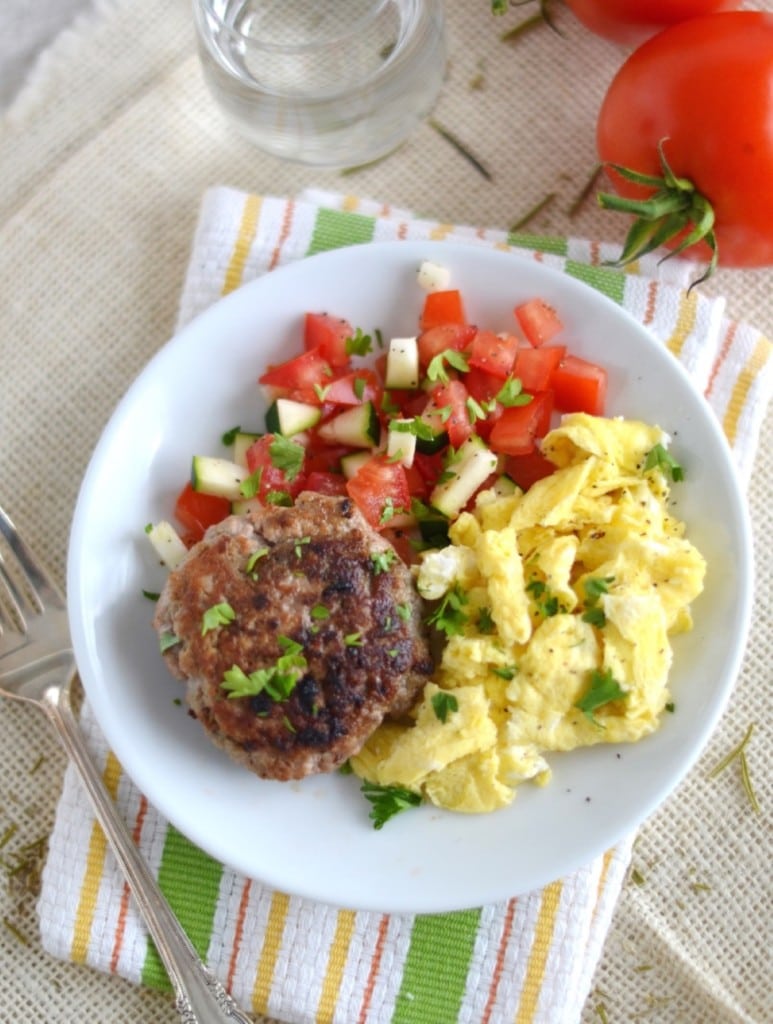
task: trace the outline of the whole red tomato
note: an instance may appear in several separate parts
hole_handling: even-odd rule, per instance
[[[773,15],[760,12],[730,12],[689,19],[661,32],[631,54],[613,79],[599,112],[596,144],[601,161],[655,178],[664,174],[659,148],[676,180],[656,185],[654,180],[637,183],[606,167],[618,195],[641,199],[653,195],[663,217],[651,220],[657,210],[648,209],[645,221],[637,222],[638,243],[675,246],[691,243],[684,253],[694,258],[711,259],[714,241],[722,266],[763,266],[773,264]],[[701,221],[704,240],[694,246],[695,235],[688,237],[684,230]]]
[[[576,16],[585,26],[598,35],[623,44],[636,45],[648,37],[673,24],[693,17],[738,8],[740,0],[564,0]]]

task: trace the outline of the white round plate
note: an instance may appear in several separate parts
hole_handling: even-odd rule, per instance
[[[476,906],[530,891],[582,866],[636,828],[674,788],[697,758],[722,711],[738,672],[750,618],[752,571],[750,527],[725,440],[711,411],[671,353],[618,306],[578,280],[516,254],[442,242],[397,242],[354,246],[304,259],[248,284],[216,304],[167,343],[143,370],[116,409],[90,461],[74,515],[68,563],[69,610],[76,657],[88,698],[111,747],[139,788],[184,835],[226,865],[283,891],[350,908],[398,912],[437,912]],[[335,774],[292,783],[264,782],[220,753],[176,700],[184,692],[163,665],[151,622],[153,606],[141,592],[159,590],[164,579],[143,531],[148,521],[171,517],[175,496],[188,476],[193,453],[219,454],[221,433],[236,425],[262,430],[264,405],[256,379],[266,365],[300,351],[302,316],[306,310],[333,312],[366,331],[381,328],[385,337],[414,333],[423,296],[416,282],[417,267],[426,258],[450,268],[452,286],[462,289],[470,321],[495,330],[511,328],[515,303],[539,295],[559,310],[571,351],[604,364],[609,372],[608,412],[658,424],[673,436],[672,451],[685,468],[686,480],[675,487],[677,511],[709,563],[705,591],[693,605],[695,629],[676,638],[671,687],[676,706],[656,734],[632,746],[606,746],[552,756],[553,780],[546,789],[525,783],[511,807],[488,815],[461,815],[425,806],[403,813],[375,831],[356,779]]]

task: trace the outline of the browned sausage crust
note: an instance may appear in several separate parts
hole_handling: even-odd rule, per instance
[[[153,620],[159,635],[174,638],[163,654],[171,673],[187,682],[187,703],[215,743],[261,777],[286,780],[335,769],[357,750],[387,715],[398,716],[412,706],[433,668],[421,615],[421,605],[408,570],[385,539],[369,526],[350,499],[303,493],[291,508],[269,506],[243,516],[233,516],[212,528],[168,577]],[[253,696],[230,696],[223,684],[226,674],[236,666],[246,675],[275,666],[290,647],[300,654],[294,687],[285,699],[275,699],[265,689]],[[233,620],[204,630],[205,612],[223,603],[233,612]]]

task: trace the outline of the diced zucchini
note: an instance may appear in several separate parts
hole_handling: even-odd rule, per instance
[[[508,475],[503,473],[496,480],[492,488],[497,497],[501,497],[510,496],[522,490],[518,484]]]
[[[242,497],[241,486],[249,474],[246,468],[228,459],[209,456],[194,456],[192,460],[191,483],[194,490],[204,493],[223,497],[232,501],[238,500]]]
[[[419,388],[420,372],[418,346],[416,336],[390,339],[387,355],[385,373],[385,386],[390,389],[415,389]]]
[[[234,434],[232,446],[232,461],[238,465],[247,468],[246,452],[251,446],[261,435],[256,432],[238,431]]]
[[[352,478],[363,464],[371,459],[373,456],[371,451],[357,451],[342,456],[340,460],[341,469],[344,476],[347,480]]]
[[[450,518],[455,517],[486,480],[497,469],[498,458],[477,435],[473,435],[459,448],[456,459],[449,468],[449,477],[436,485],[430,496],[429,502],[431,506]]]
[[[160,560],[168,569],[172,570],[178,566],[187,553],[187,549],[181,538],[172,524],[164,519],[147,527],[146,531],[149,541]]]
[[[408,431],[398,429],[397,424],[411,424],[411,420],[395,419],[390,422],[389,427],[386,454],[390,460],[398,461],[407,468],[413,465],[417,444],[417,438],[415,434]]]
[[[244,498],[231,502],[231,512],[235,515],[244,515],[250,512],[261,510],[265,507],[264,503],[257,497],[246,499]]]
[[[285,398],[277,398],[266,411],[266,428],[269,433],[280,434],[289,437],[311,428],[317,424],[321,417],[321,407]]]
[[[343,411],[321,425],[318,430],[318,436],[328,442],[359,448],[374,447],[379,443],[381,427],[379,417],[373,402],[368,401]]]

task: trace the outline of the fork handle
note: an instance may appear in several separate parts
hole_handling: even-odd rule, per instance
[[[47,691],[44,705],[63,746],[78,770],[95,812],[123,872],[176,992],[176,1008],[184,1024],[251,1024],[250,1020],[237,1006],[225,989],[204,964],[168,904],[147,864],[140,854],[123,820],[120,816],[90,756],[69,699],[69,685],[55,685]],[[74,669],[68,684],[76,674]]]

